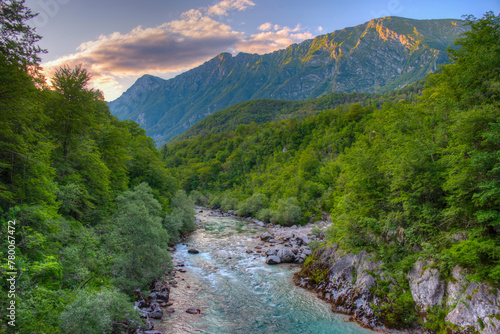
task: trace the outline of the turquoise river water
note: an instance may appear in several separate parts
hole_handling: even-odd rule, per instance
[[[299,269],[295,266],[287,265],[272,266],[265,264],[265,256],[256,253],[255,246],[261,246],[264,254],[265,248],[256,237],[266,230],[242,220],[223,217],[212,217],[206,212],[198,215],[206,227],[193,233],[184,244],[179,244],[173,255],[174,263],[183,263],[185,272],[177,272],[178,287],[172,289],[171,298],[175,312],[165,315],[157,328],[166,333],[305,333],[318,334],[323,333],[350,334],[375,333],[352,322],[346,322],[347,316],[333,313],[328,304],[316,297],[314,293],[295,286],[292,281],[293,273]],[[185,312],[188,307],[199,308],[202,313],[193,315]],[[187,252],[189,248],[199,249],[200,254],[191,254]],[[248,255],[247,250],[254,251]]]

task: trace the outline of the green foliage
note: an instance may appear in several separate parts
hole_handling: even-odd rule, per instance
[[[384,300],[380,305],[373,305],[373,310],[382,321],[388,326],[392,328],[405,328],[415,322],[418,318],[415,309],[415,303],[410,291],[406,289],[406,292],[399,290],[391,290],[387,285],[382,285],[374,292]]]
[[[90,75],[81,67],[59,69],[52,80],[53,87],[49,90],[37,72],[38,54],[43,51],[35,45],[39,38],[26,23],[33,16],[20,0],[0,1],[0,228],[7,232],[8,221],[15,220],[16,268],[18,272],[16,295],[17,305],[16,334],[73,332],[88,333],[111,332],[111,324],[116,322],[115,332],[131,331],[138,323],[131,311],[131,301],[114,291],[119,285],[126,293],[138,288],[147,288],[152,280],[159,278],[171,263],[166,249],[169,237],[162,224],[162,217],[170,210],[169,203],[182,207],[182,221],[186,220],[189,204],[192,219],[192,203],[178,204],[172,199],[177,189],[177,182],[168,172],[152,140],[133,122],[121,122],[111,115],[101,93],[88,87]],[[5,320],[8,297],[7,280],[0,283],[0,317]],[[0,267],[0,275],[12,271],[5,261]],[[102,289],[102,293],[84,292],[72,301],[76,291],[92,291]],[[0,243],[2,256],[8,245],[5,237]],[[189,229],[191,225],[186,223],[178,229]],[[136,324],[124,321],[131,318]]]
[[[260,193],[255,193],[246,200],[239,203],[238,208],[238,215],[241,217],[246,217],[253,216],[262,209],[266,207],[268,200],[266,196]]]
[[[318,240],[312,240],[308,245],[308,246],[313,252],[318,249],[324,245],[324,243]]]
[[[141,183],[132,190],[124,193],[117,198],[117,207],[113,218],[119,242],[118,246],[120,251],[115,264],[115,277],[116,283],[123,291],[130,292],[137,288],[146,289],[152,281],[160,278],[167,268],[171,266],[169,253],[167,252],[169,237],[162,225],[161,206],[152,194],[151,188],[146,183]]]
[[[52,334],[61,333],[59,325],[59,314],[63,311],[69,297],[66,291],[58,290],[52,290],[40,286],[23,293],[18,300],[17,318],[20,322],[15,326],[21,329],[20,333],[29,333]]]
[[[196,230],[196,226],[194,216],[195,215],[194,208],[194,202],[191,196],[189,198],[184,190],[178,190],[172,199],[171,204],[171,213],[167,214],[164,220],[163,224],[169,235],[170,239],[170,243],[173,243],[179,239],[179,236]]]
[[[30,9],[24,5],[25,0],[2,0],[0,4],[0,53],[1,57],[6,59],[11,64],[20,64],[25,71],[29,65],[37,65],[40,61],[39,53],[46,53],[46,49],[45,51],[35,44],[42,38],[36,33],[34,28],[27,25],[28,21],[37,16],[37,14],[33,14]]]
[[[295,198],[289,198],[285,199],[279,199],[278,204],[277,210],[273,211],[271,219],[271,223],[278,224],[286,226],[290,226],[299,223],[302,217],[301,208],[297,205],[298,203]]]
[[[142,322],[137,311],[133,307],[126,295],[117,291],[105,289],[97,292],[93,292],[84,290],[79,291],[75,299],[66,306],[65,310],[61,313],[60,318],[62,333],[74,333],[78,334],[97,333],[112,333],[114,324],[119,326],[121,322],[126,327],[128,332],[139,326]]]

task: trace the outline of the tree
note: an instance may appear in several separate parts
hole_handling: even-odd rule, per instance
[[[455,44],[458,48],[448,50],[452,64],[444,66],[441,73],[431,77],[431,83],[435,86],[426,93],[431,93],[434,98],[438,96],[438,101],[457,106],[462,109],[466,109],[472,106],[498,101],[500,96],[500,14],[495,16],[493,12],[487,12],[482,19],[476,19],[473,15],[466,16],[466,23],[471,29],[456,40]]]
[[[14,63],[19,65],[26,70],[31,65],[37,65],[41,60],[39,56],[40,53],[46,53],[46,51],[35,44],[42,38],[35,32],[35,28],[26,25],[29,20],[37,16],[37,14],[33,14],[30,9],[24,5],[25,0],[0,0],[0,55],[6,59],[8,63],[12,64]]]
[[[116,228],[118,243],[118,256],[114,270],[117,285],[125,291],[130,292],[137,288],[144,289],[148,287],[151,282],[159,278],[171,264],[171,259],[167,250],[169,238],[168,234],[162,226],[161,206],[152,193],[152,189],[145,183],[141,183],[132,190],[126,192],[117,198],[117,207],[115,213],[114,221]]]
[[[67,159],[73,146],[78,144],[82,136],[95,127],[97,119],[96,101],[103,101],[103,97],[101,92],[87,87],[91,77],[87,70],[78,65],[73,69],[67,66],[62,67],[56,71],[55,75],[51,80],[54,90],[57,93],[49,104],[47,110],[51,116],[53,132],[56,138],[61,144],[63,158]]]

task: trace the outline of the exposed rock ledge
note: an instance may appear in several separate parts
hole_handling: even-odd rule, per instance
[[[387,279],[380,269],[382,263],[373,261],[371,256],[364,251],[356,254],[347,253],[336,246],[319,248],[315,253],[311,261],[307,261],[301,271],[296,274],[295,283],[302,287],[315,291],[319,297],[332,304],[332,311],[351,315],[354,321],[367,328],[385,332],[394,332],[387,328],[377,316],[372,306],[378,305],[382,302],[371,290],[376,287],[378,279]],[[468,282],[465,271],[457,266],[451,272],[452,279],[448,281],[441,279],[439,271],[428,263],[420,261],[415,264],[407,275],[410,291],[422,321],[426,321],[427,312],[433,307],[445,308],[447,314],[444,320],[449,328],[447,332],[451,334],[468,333],[476,333],[489,334],[500,333],[500,291],[485,283]],[[425,333],[425,329],[416,324],[415,328],[405,331],[413,333]]]

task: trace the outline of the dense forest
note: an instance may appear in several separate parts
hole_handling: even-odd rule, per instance
[[[217,207],[282,225],[302,224],[329,216],[333,222],[327,233],[329,243],[339,243],[349,251],[368,250],[383,260],[402,288],[392,295],[392,307],[378,310],[387,323],[412,321],[411,312],[402,274],[420,257],[432,257],[445,276],[456,263],[471,270],[472,279],[499,285],[500,271],[500,17],[488,12],[482,19],[467,18],[471,30],[457,40],[457,48],[449,51],[451,63],[426,78],[425,82],[385,95],[337,94],[299,103],[263,100],[241,104],[215,115],[190,135],[158,150],[154,143],[136,123],[112,117],[101,92],[89,87],[90,74],[82,67],[61,67],[46,85],[40,69],[40,54],[47,52],[36,45],[41,37],[26,23],[34,16],[21,0],[0,1],[0,185],[1,263],[0,318],[7,319],[14,299],[16,328],[3,323],[0,333],[133,333],[142,322],[132,305],[134,290],[146,290],[172,266],[167,247],[195,228],[194,203]],[[15,276],[14,295],[8,277]],[[381,285],[379,293],[387,293],[388,287]]]
[[[143,322],[133,308],[132,292],[136,289],[147,290],[153,281],[160,278],[171,264],[167,245],[194,228],[194,206],[167,170],[154,143],[135,122],[120,121],[112,115],[100,92],[88,87],[90,77],[86,69],[64,67],[56,71],[49,87],[39,73],[40,54],[45,52],[36,45],[40,38],[26,22],[34,16],[21,0],[1,1],[0,18],[2,30],[0,40],[0,208],[2,271],[0,295],[0,317],[8,322],[10,302],[15,300],[15,327],[3,323],[0,333],[90,333],[133,332]],[[15,286],[6,280],[15,271]]]
[[[425,89],[412,98],[397,98],[397,93],[385,96],[386,103],[380,104],[380,96],[364,97],[360,103],[348,103],[301,118],[294,117],[264,124],[230,124],[227,132],[212,131],[165,146],[162,150],[168,168],[180,182],[183,189],[192,193],[198,203],[238,211],[239,216],[254,216],[265,221],[287,225],[301,224],[331,216],[332,224],[327,233],[329,243],[340,243],[345,249],[355,251],[366,250],[375,254],[386,263],[387,271],[395,275],[402,288],[391,295],[391,305],[378,312],[391,325],[416,320],[403,315],[416,313],[403,276],[418,258],[433,258],[445,278],[456,264],[471,270],[470,279],[498,284],[500,276],[500,17],[489,11],[482,19],[467,17],[466,24],[472,29],[457,40],[455,49],[448,50],[451,62],[427,77]],[[246,103],[230,108],[238,119],[253,109]],[[224,120],[228,112],[218,112],[214,117]],[[265,101],[258,101],[255,106],[265,108]],[[387,295],[390,289],[386,286],[379,292]],[[208,117],[204,122],[209,125],[211,121]]]

